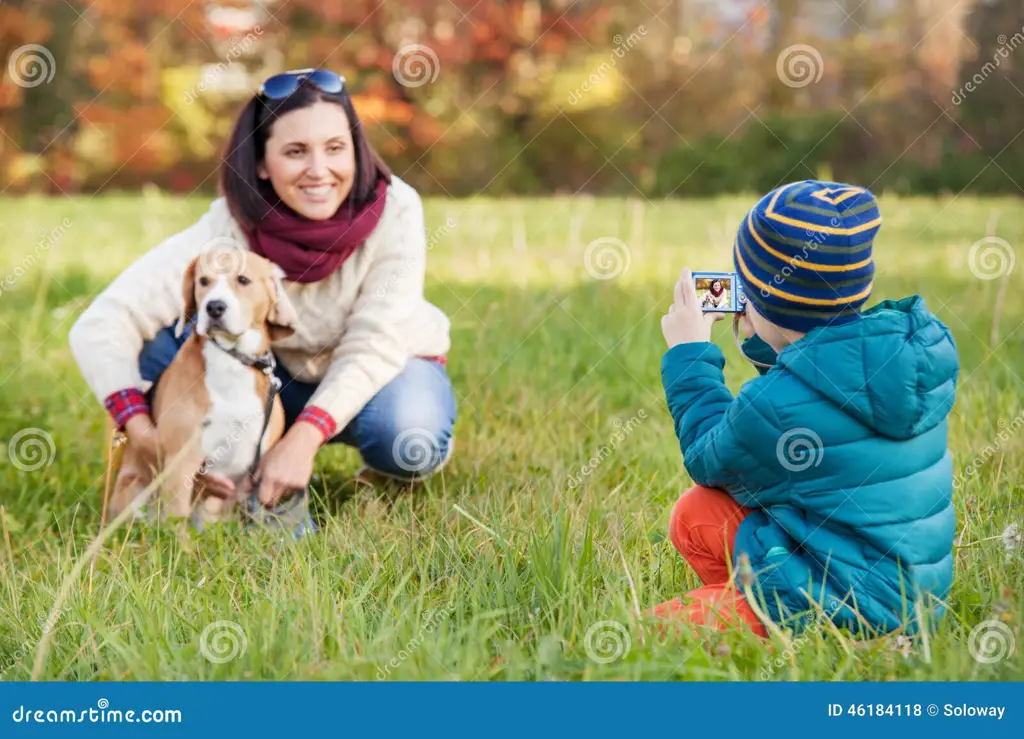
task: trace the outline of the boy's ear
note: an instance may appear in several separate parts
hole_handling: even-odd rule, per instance
[[[275,264],[268,285],[271,296],[271,306],[267,320],[269,336],[272,342],[282,340],[294,334],[298,319],[296,311],[287,296],[282,281],[285,275],[284,271]]]
[[[195,317],[197,308],[195,298],[195,275],[199,257],[195,257],[189,264],[184,274],[182,285],[182,291],[184,308],[175,328],[175,336],[179,338],[182,334],[186,325]]]

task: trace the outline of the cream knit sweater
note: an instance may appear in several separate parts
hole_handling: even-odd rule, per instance
[[[369,239],[347,259],[339,270],[317,283],[283,283],[300,322],[294,335],[272,345],[278,360],[294,379],[320,385],[308,404],[329,412],[340,432],[376,393],[401,373],[409,357],[445,355],[450,348],[449,321],[442,311],[424,300],[423,291],[427,247],[422,203],[416,191],[397,177],[392,179],[381,221]],[[72,353],[93,393],[102,402],[114,392],[131,388],[149,390],[139,371],[139,357],[144,341],[175,322],[183,310],[182,283],[187,264],[205,249],[234,242],[239,249],[248,249],[248,243],[222,197],[191,227],[167,239],[127,267],[80,316],[68,334]]]

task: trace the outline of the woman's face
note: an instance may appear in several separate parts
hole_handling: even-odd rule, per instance
[[[267,141],[265,158],[258,168],[260,179],[269,180],[280,199],[295,212],[311,220],[325,220],[333,217],[352,189],[356,171],[355,156],[350,124],[343,108],[337,104],[321,101],[310,106],[288,112],[273,123],[270,136]]]
[[[718,291],[722,289],[722,284],[720,280],[715,280],[712,285],[712,289],[715,291]]]

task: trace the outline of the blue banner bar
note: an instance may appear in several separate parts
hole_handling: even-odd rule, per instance
[[[541,684],[419,683],[261,683],[0,683],[0,737],[99,736],[208,736],[254,737],[315,735],[384,737],[398,734],[499,737],[604,736],[634,737],[647,735],[733,737],[814,736],[870,738],[919,735],[931,739],[942,736],[1024,737],[1024,684],[1020,683],[723,683],[545,683]]]

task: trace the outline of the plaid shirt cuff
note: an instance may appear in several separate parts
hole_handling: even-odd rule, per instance
[[[312,424],[322,433],[324,442],[326,442],[335,436],[337,430],[336,423],[333,418],[327,411],[315,406],[307,406],[301,412],[295,422],[306,422]]]
[[[129,388],[111,394],[104,402],[105,407],[113,419],[118,430],[123,430],[125,425],[130,418],[141,413],[149,414],[150,410],[146,397],[139,389]]]

